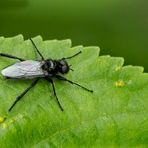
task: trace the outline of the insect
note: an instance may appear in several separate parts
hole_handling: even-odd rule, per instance
[[[69,67],[72,66],[67,64],[69,63],[65,60],[68,60],[74,57],[75,57],[81,53],[83,53],[81,51],[71,56],[64,58],[64,57],[60,59],[45,59],[37,47],[32,39],[30,39],[30,40],[35,48],[36,51],[41,58],[41,60],[27,60],[11,55],[3,53],[0,53],[0,56],[6,57],[7,58],[16,59],[20,61],[13,65],[9,66],[1,71],[2,74],[5,78],[10,79],[34,79],[34,80],[29,87],[22,92],[15,100],[11,106],[8,111],[11,111],[18,101],[38,83],[39,80],[43,78],[47,80],[52,86],[55,98],[56,98],[58,105],[62,111],[64,110],[58,99],[56,92],[54,83],[52,79],[53,77],[59,79],[57,80],[65,81],[78,86],[87,91],[92,92],[94,92],[93,91],[79,84],[67,79],[63,75],[68,73],[70,69],[71,70],[73,70]]]

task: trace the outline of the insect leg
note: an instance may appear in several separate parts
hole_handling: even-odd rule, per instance
[[[79,52],[69,57],[63,58],[61,59],[70,59],[80,54],[81,53],[83,52],[81,51],[79,51]]]
[[[26,61],[24,59],[14,56],[8,54],[2,53],[0,53],[0,56],[7,57],[8,58],[17,59],[21,61]]]
[[[30,37],[30,40],[35,48],[37,52],[40,56],[43,61],[44,59],[44,58],[42,54],[40,52],[32,39]]]
[[[60,80],[66,81],[70,83],[78,86],[87,91],[92,92],[94,91],[92,90],[91,90],[79,84],[65,78],[65,77],[58,75],[56,75],[56,78]]]
[[[52,84],[54,95],[56,98],[58,104],[61,110],[64,111],[63,107],[62,107],[56,94],[55,87],[52,79],[51,79],[47,77],[46,76],[46,80]]]
[[[9,109],[8,111],[11,111],[12,109],[21,98],[34,86],[36,85],[40,78],[36,79],[26,90],[23,90],[25,91],[21,93],[16,99],[12,105]]]

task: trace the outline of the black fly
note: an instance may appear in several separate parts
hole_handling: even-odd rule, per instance
[[[81,51],[69,57],[63,58],[57,60],[51,59],[45,59],[36,46],[32,39],[30,39],[30,40],[34,46],[37,52],[40,56],[42,60],[41,61],[27,60],[14,56],[8,54],[0,53],[0,56],[6,57],[8,58],[17,59],[21,61],[4,69],[1,72],[4,77],[12,79],[35,79],[30,86],[19,95],[13,103],[11,107],[9,109],[10,112],[12,109],[16,104],[30,89],[36,85],[41,78],[45,78],[46,80],[52,84],[53,91],[56,98],[58,104],[61,110],[63,111],[63,107],[61,105],[57,96],[54,84],[52,78],[54,77],[58,79],[59,80],[66,81],[70,83],[78,86],[86,90],[86,91],[93,92],[93,91],[88,89],[81,85],[70,80],[69,80],[61,75],[59,74],[65,74],[69,72],[69,70],[72,70],[68,64],[66,60],[70,59],[80,54],[81,52]]]

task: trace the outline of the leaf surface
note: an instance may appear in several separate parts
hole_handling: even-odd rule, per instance
[[[99,56],[99,48],[94,46],[90,47],[85,47],[81,46],[71,47],[71,40],[60,40],[43,41],[39,35],[33,39],[40,52],[47,58],[58,59],[70,56],[82,50],[82,54],[72,59],[68,60],[74,70],[65,75],[65,77],[90,89],[94,90],[94,93],[90,93],[74,85],[54,79],[56,90],[60,102],[65,112],[61,111],[56,102],[51,85],[46,80],[42,80],[28,93],[19,101],[11,112],[7,111],[17,96],[25,89],[29,86],[32,80],[15,80],[5,79],[1,74],[0,79],[0,147],[5,148],[14,147],[23,148],[30,147],[34,148],[55,147],[108,147],[144,147],[148,146],[148,74],[143,72],[143,68],[136,66],[123,66],[124,61],[123,58],[106,56]],[[23,36],[19,35],[19,36],[8,38],[0,37],[0,52],[14,55],[23,58],[36,60],[37,55],[33,46],[29,40],[24,41]],[[0,57],[0,69],[17,62],[17,60]]]

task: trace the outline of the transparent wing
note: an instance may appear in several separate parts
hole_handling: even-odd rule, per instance
[[[2,70],[2,75],[6,76],[4,77],[17,78],[28,78],[43,77],[44,75],[44,74],[41,68],[41,62],[37,61],[29,60],[25,61],[22,62],[18,63],[17,63]]]

